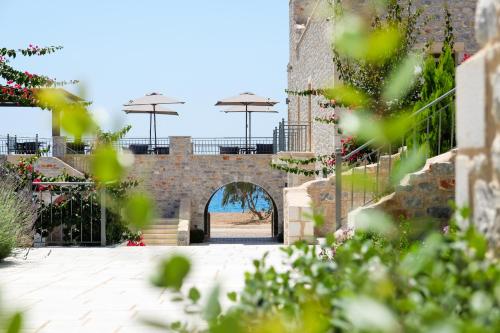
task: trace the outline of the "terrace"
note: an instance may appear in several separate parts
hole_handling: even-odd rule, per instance
[[[273,131],[273,135],[269,137],[253,137],[247,141],[244,137],[191,138],[193,155],[219,155],[258,154],[276,154],[280,152],[310,152],[309,125],[289,123],[282,120]],[[30,155],[39,154],[44,156],[83,155],[91,154],[96,144],[96,138],[84,138],[78,141],[73,138],[55,136],[51,138],[42,138],[37,134],[32,137],[22,137],[8,134],[0,137],[0,155]],[[127,150],[136,155],[168,155],[170,151],[170,137],[156,138],[156,144],[147,138],[123,138],[113,143],[114,148],[122,151]]]

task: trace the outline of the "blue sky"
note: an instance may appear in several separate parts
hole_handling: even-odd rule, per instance
[[[274,115],[254,115],[253,120],[253,136],[272,136],[272,130],[281,118],[286,116],[285,94],[286,82],[286,65],[288,61],[288,0],[217,0],[205,1],[143,0],[139,1],[123,0],[48,1],[32,0],[24,1],[0,0],[0,25],[2,32],[2,47],[17,48],[30,45],[62,45],[65,49],[55,54],[37,58],[17,59],[12,63],[17,68],[65,80],[77,79],[83,83],[88,98],[93,101],[93,107],[104,126],[110,128],[126,124],[134,125],[129,137],[147,137],[149,123],[146,117],[138,115],[126,116],[121,113],[121,105],[131,99],[155,91],[187,101],[187,105],[176,107],[181,117],[158,117],[158,136],[187,135],[199,137],[244,136],[244,114],[222,114],[214,105],[218,99],[249,91],[279,100],[277,108],[281,113]],[[0,134],[32,135],[37,133],[44,137],[50,136],[50,113],[39,109],[3,109],[0,119]]]

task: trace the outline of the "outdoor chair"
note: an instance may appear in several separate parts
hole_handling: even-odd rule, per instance
[[[168,155],[169,153],[169,148],[168,146],[164,146],[162,147],[155,147],[154,150],[155,154],[160,155]]]
[[[133,144],[129,145],[129,148],[132,153],[136,155],[144,155],[148,154],[149,146],[150,145],[144,144]]]
[[[19,143],[19,141],[16,145],[16,153],[18,154],[22,154],[33,155],[37,153],[39,151],[41,144],[40,142],[23,142]]]
[[[220,152],[220,154],[239,154],[240,148],[235,146],[219,146]]]
[[[274,152],[274,145],[272,144],[256,144],[256,154],[273,154]]]

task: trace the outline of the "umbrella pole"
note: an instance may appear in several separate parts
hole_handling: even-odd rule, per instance
[[[155,106],[157,105],[153,105],[153,110],[154,116],[153,114],[154,120],[154,127],[155,143],[155,151],[156,153],[157,145],[157,135],[156,118],[156,113]]]
[[[246,105],[245,112],[246,120],[245,143],[245,154],[249,153],[248,152],[248,105]]]
[[[149,134],[149,149],[153,148],[152,147],[152,143],[151,141],[152,135],[152,113],[150,113],[150,119]]]
[[[252,146],[251,139],[251,114],[252,112],[247,113],[249,114],[249,139],[250,147]]]

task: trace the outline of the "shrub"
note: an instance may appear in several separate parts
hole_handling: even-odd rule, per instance
[[[254,261],[255,272],[245,274],[245,289],[240,293],[229,293],[227,297],[235,303],[227,311],[221,312],[216,288],[209,298],[206,308],[200,310],[208,327],[204,332],[431,332],[497,332],[500,325],[500,266],[498,260],[487,255],[487,241],[473,229],[463,233],[445,235],[430,231],[424,239],[413,234],[407,227],[397,228],[390,224],[378,224],[370,220],[370,230],[358,232],[343,244],[336,244],[329,238],[327,246],[320,248],[301,243],[282,249],[285,254],[284,269],[278,270],[266,262],[266,257]],[[169,326],[174,331],[185,332],[198,330],[186,324],[174,323]],[[190,292],[185,301],[196,305],[198,297],[193,299]]]
[[[33,225],[36,218],[36,211],[31,199],[30,191],[24,188],[20,188],[16,180],[14,175],[4,169],[0,165],[0,261],[9,256],[13,248],[17,246],[22,246],[31,245],[32,241],[32,235]]]
[[[203,230],[195,228],[190,230],[190,243],[203,243],[205,238],[205,235]]]

